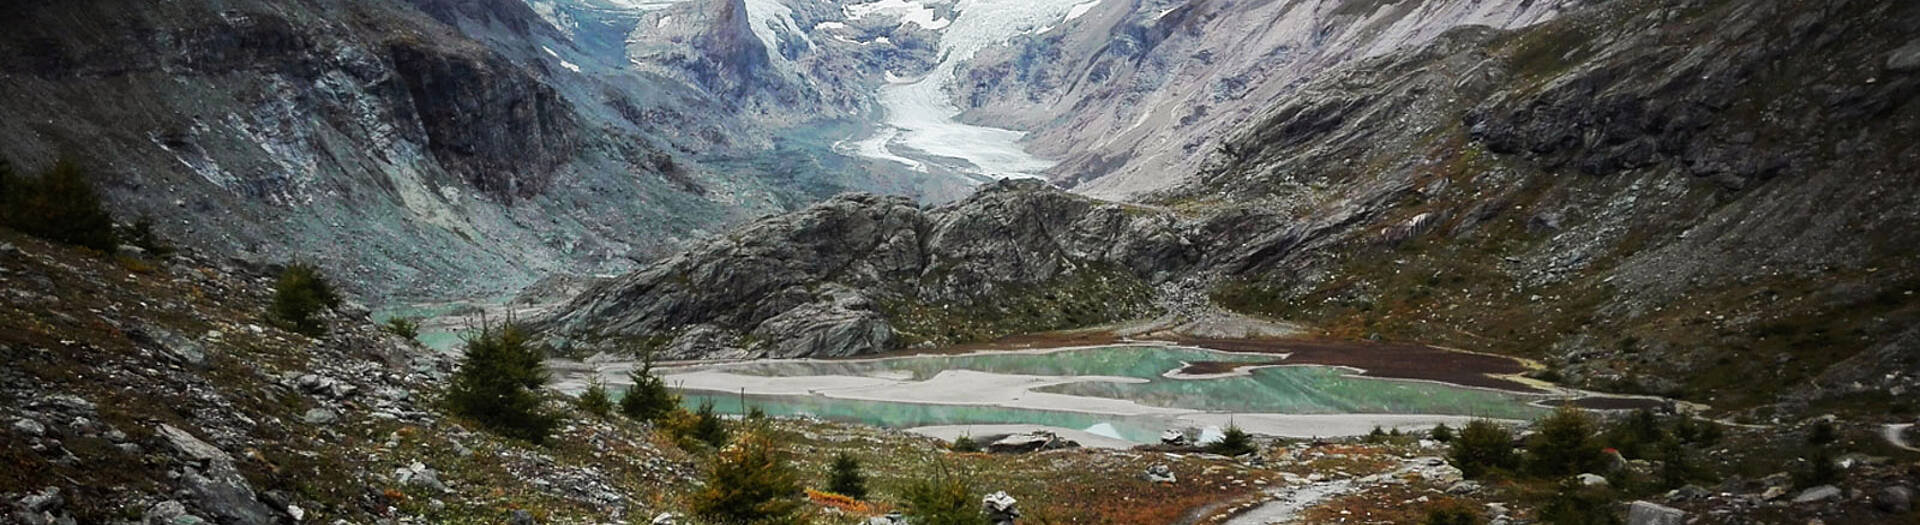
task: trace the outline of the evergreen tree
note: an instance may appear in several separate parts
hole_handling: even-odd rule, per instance
[[[559,422],[559,417],[546,411],[537,390],[545,384],[547,377],[542,361],[544,353],[532,344],[530,334],[518,326],[507,325],[499,328],[484,328],[478,336],[468,342],[459,369],[453,378],[447,394],[447,403],[453,413],[473,420],[489,430],[504,436],[539,443],[544,442]]]
[[[389,319],[380,326],[382,330],[394,335],[410,340],[416,340],[419,334],[419,319],[410,317],[398,316]]]
[[[1440,423],[1430,431],[1430,437],[1435,441],[1444,443],[1449,442],[1455,437],[1452,429],[1444,423]]]
[[[1667,490],[1680,488],[1699,476],[1699,469],[1693,464],[1683,443],[1676,438],[1668,437],[1660,442],[1655,448],[1656,457],[1661,461],[1658,473],[1660,488]]]
[[[1381,443],[1386,442],[1389,436],[1380,426],[1376,425],[1365,437],[1365,442],[1370,443]]]
[[[865,499],[867,495],[866,480],[858,460],[845,452],[837,454],[832,464],[829,491],[857,499]]]
[[[1489,420],[1476,419],[1463,428],[1458,437],[1452,441],[1449,458],[1454,466],[1460,469],[1465,477],[1478,479],[1495,472],[1510,471],[1518,465],[1519,460],[1513,451],[1513,436],[1507,429]]]
[[[729,432],[722,418],[716,413],[713,402],[709,400],[701,403],[696,412],[694,424],[691,430],[691,437],[712,447],[720,447],[726,444],[729,437]]]
[[[1658,419],[1651,410],[1641,409],[1608,430],[1606,437],[1607,444],[1617,450],[1625,457],[1633,459],[1646,459],[1656,452],[1653,447],[1658,446],[1667,436]]]
[[[956,438],[950,445],[950,450],[957,452],[979,452],[981,449],[977,442],[967,435],[963,435]]]
[[[1557,491],[1540,512],[1540,517],[1543,522],[1554,525],[1619,525],[1624,522],[1612,509],[1613,505],[1607,489],[1596,487],[1584,487],[1576,480],[1569,478],[1561,483]]]
[[[1230,425],[1223,433],[1222,439],[1208,446],[1207,451],[1213,453],[1228,456],[1238,456],[1256,452],[1257,448],[1253,445],[1251,435],[1246,432],[1236,425]]]
[[[614,405],[607,390],[596,376],[590,380],[588,387],[579,397],[577,401],[578,406],[584,411],[595,416],[604,418],[612,412]]]
[[[274,296],[268,312],[268,320],[285,329],[315,337],[325,335],[325,324],[316,316],[324,309],[339,307],[340,298],[327,280],[316,267],[302,263],[295,263],[288,266],[281,274],[276,282]]]
[[[630,373],[629,378],[633,384],[620,399],[620,409],[623,414],[635,420],[653,422],[660,421],[680,406],[680,398],[668,389],[663,379],[653,375],[654,361],[653,355],[651,351],[643,353],[641,368]]]
[[[77,164],[68,160],[62,160],[36,178],[15,177],[10,166],[0,168],[0,205],[0,222],[24,233],[52,241],[81,246],[104,252],[112,252],[118,244],[111,215],[104,210],[100,197]]]
[[[1601,445],[1594,437],[1595,426],[1592,420],[1580,409],[1567,405],[1540,421],[1538,431],[1527,443],[1527,466],[1530,472],[1538,476],[1558,478],[1597,470],[1605,463]]]
[[[802,506],[802,489],[798,473],[789,463],[785,453],[767,429],[759,428],[748,432],[733,444],[720,450],[708,472],[706,485],[692,496],[690,507],[695,515],[715,523],[747,525],[771,525],[804,523],[799,513]]]
[[[988,521],[975,500],[970,483],[963,477],[952,473],[947,466],[941,465],[935,475],[916,480],[907,486],[903,494],[904,504],[913,525],[985,525]]]

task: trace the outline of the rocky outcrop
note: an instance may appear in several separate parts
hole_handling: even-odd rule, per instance
[[[581,128],[572,111],[553,89],[526,75],[516,73],[513,65],[499,58],[452,55],[405,41],[392,44],[387,48],[399,80],[408,91],[412,116],[424,129],[429,150],[445,169],[459,176],[477,190],[507,202],[540,194],[550,186],[557,170],[579,154]]]
[[[1070,327],[1129,318],[1147,312],[1147,285],[1169,279],[1200,255],[1176,219],[1166,212],[1095,201],[1071,195],[1035,181],[1006,181],[989,186],[963,202],[928,210],[902,198],[855,194],[838,197],[796,213],[763,220],[613,282],[595,286],[541,324],[554,333],[592,341],[671,334],[677,337],[669,357],[695,357],[723,350],[687,342],[693,338],[716,341],[713,330],[745,335],[755,356],[839,356],[888,350],[906,344],[968,340],[1023,331]]]

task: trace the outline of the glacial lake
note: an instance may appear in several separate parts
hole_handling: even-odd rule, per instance
[[[802,416],[948,434],[967,434],[972,427],[1036,426],[1134,443],[1152,443],[1166,429],[1204,429],[1236,424],[1254,432],[1295,437],[1354,435],[1377,426],[1412,429],[1442,423],[1457,424],[1472,418],[1531,419],[1547,410],[1532,404],[1546,396],[1425,382],[1359,377],[1351,369],[1312,365],[1249,366],[1232,373],[1190,377],[1169,374],[1194,362],[1285,363],[1283,355],[1234,353],[1187,347],[1130,345],[1041,351],[1011,351],[838,360],[777,360],[662,367],[655,371],[680,393],[689,408],[711,401],[720,413],[739,414],[752,407],[774,416]],[[629,363],[599,363],[593,368],[611,388],[624,390]],[[587,370],[561,371],[559,389],[572,392],[584,387]]]

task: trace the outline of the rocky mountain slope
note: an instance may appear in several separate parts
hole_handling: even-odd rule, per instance
[[[385,300],[501,295],[551,273],[608,273],[631,267],[727,224],[856,189],[939,199],[966,183],[898,173],[832,151],[831,140],[868,106],[867,95],[889,66],[907,72],[926,57],[908,39],[871,49],[807,25],[781,39],[817,42],[817,49],[765,46],[743,0],[689,2],[660,9],[624,2],[554,2],[402,0],[271,1],[236,4],[196,0],[184,2],[11,3],[0,8],[9,28],[0,39],[0,157],[33,168],[71,157],[93,171],[123,217],[152,216],[160,232],[188,244],[261,262],[309,259],[343,277],[354,290]],[[808,24],[840,12],[823,4],[787,17]]]
[[[1413,340],[1548,359],[1557,378],[1588,387],[1677,396],[1765,418],[1775,410],[1914,410],[1899,394],[1920,386],[1914,353],[1916,242],[1906,224],[1920,214],[1913,191],[1916,74],[1913,7],[1879,2],[1704,2],[1633,2],[1557,6],[1552,20],[1506,31],[1478,26],[1433,32],[1423,46],[1366,48],[1308,78],[1248,86],[1272,95],[1228,135],[1196,145],[1203,161],[1187,181],[1141,198],[1142,205],[1102,204],[1035,186],[1003,184],[955,205],[920,212],[899,201],[854,196],[756,225],[584,294],[555,317],[552,326],[588,339],[619,336],[671,340],[672,355],[837,355],[1077,326],[1211,305],[1308,324],[1328,336]],[[1118,23],[1127,17],[1095,8],[1075,23]],[[977,107],[1031,108],[1034,102],[983,97]],[[1359,13],[1431,13],[1396,4]],[[1204,17],[1168,26],[1204,34]],[[990,327],[939,334],[938,326]]]
[[[1267,109],[1296,95],[1301,86],[1322,74],[1373,57],[1409,52],[1458,27],[1520,28],[1543,22],[1586,3],[1578,0],[1527,0],[1398,2],[1367,0],[1246,2],[1117,0],[1090,3],[1084,14],[1044,32],[1020,36],[1006,45],[979,54],[958,72],[952,90],[969,121],[1030,131],[1029,145],[1035,151],[1062,161],[1049,172],[1053,178],[1091,195],[1117,199],[1174,186],[1192,179],[1219,140],[1257,122]]]

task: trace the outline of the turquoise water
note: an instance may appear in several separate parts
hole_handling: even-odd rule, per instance
[[[883,377],[921,381],[947,370],[969,370],[992,373],[1049,376],[1119,376],[1147,380],[1141,383],[1079,382],[1041,388],[1036,391],[1078,396],[1128,400],[1150,406],[1218,413],[1327,414],[1433,414],[1530,420],[1545,410],[1526,404],[1535,397],[1428,382],[1395,381],[1352,376],[1348,370],[1322,366],[1257,367],[1250,374],[1204,379],[1169,379],[1162,375],[1194,361],[1271,362],[1279,356],[1217,352],[1203,349],[1132,346],[1067,350],[1047,353],[992,353],[955,356],[923,356],[853,361],[764,361],[703,367],[737,374],[773,377],[830,375]],[[771,415],[803,415],[896,428],[943,425],[1032,424],[1081,429],[1104,423],[1112,426],[1123,440],[1149,442],[1174,421],[1169,415],[1125,416],[1021,408],[837,399],[818,395],[767,396],[748,395],[744,402]],[[743,413],[743,399],[739,394],[683,390],[688,407],[711,400],[722,413]]]

